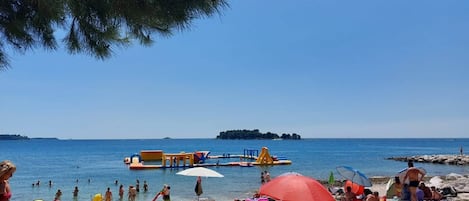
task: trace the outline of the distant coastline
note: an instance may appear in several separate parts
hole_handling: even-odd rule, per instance
[[[58,138],[30,138],[27,136],[25,136],[17,134],[0,134],[0,141],[3,140],[58,140]]]

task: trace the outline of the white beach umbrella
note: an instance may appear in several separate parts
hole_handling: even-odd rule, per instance
[[[193,168],[190,168],[176,173],[176,174],[186,176],[192,176],[209,177],[224,177],[223,175],[213,170],[207,168],[201,167],[197,167]]]
[[[297,172],[286,172],[279,175],[280,176],[295,175],[299,176],[303,176],[303,175]]]
[[[200,177],[220,177],[218,178],[224,177],[223,175],[213,170],[207,168],[201,167],[196,167],[194,168],[190,168],[176,173],[176,174],[186,176],[195,176],[199,177],[196,184],[195,188],[195,192],[199,200],[199,196],[203,193],[202,188]]]

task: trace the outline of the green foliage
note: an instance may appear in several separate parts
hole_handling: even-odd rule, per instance
[[[23,53],[28,50],[39,47],[51,50],[56,50],[58,45],[54,32],[58,29],[64,30],[66,34],[62,41],[70,54],[86,53],[100,59],[104,59],[113,55],[112,47],[125,47],[136,41],[143,45],[151,45],[154,40],[154,35],[169,36],[176,30],[187,29],[194,19],[212,16],[228,6],[226,0],[0,0],[0,70],[8,67],[8,58],[5,52],[6,46]]]
[[[269,132],[265,133],[261,133],[258,129],[251,130],[247,130],[246,129],[242,130],[231,130],[220,132],[220,134],[215,138],[220,139],[277,139],[281,138],[282,139],[293,139],[300,140],[301,136],[295,133],[292,134],[292,135],[284,133],[280,138],[278,134]]]

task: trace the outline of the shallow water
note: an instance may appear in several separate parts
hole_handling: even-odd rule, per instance
[[[202,183],[204,192],[203,197],[211,197],[217,200],[230,200],[249,197],[260,185],[260,172],[267,169],[273,177],[286,172],[296,172],[319,179],[326,179],[333,170],[336,179],[342,179],[335,170],[336,166],[345,165],[351,166],[370,176],[392,176],[407,165],[403,163],[384,159],[393,156],[433,154],[458,154],[460,145],[469,150],[469,139],[308,139],[299,141],[249,140],[180,139],[169,140],[40,140],[18,141],[0,141],[0,159],[7,159],[13,161],[17,166],[17,171],[10,181],[13,191],[12,201],[25,201],[37,199],[53,200],[55,193],[59,188],[63,192],[62,200],[85,200],[89,201],[95,193],[104,193],[109,186],[114,195],[113,200],[117,200],[118,187],[114,183],[115,179],[124,185],[126,192],[129,185],[134,185],[139,178],[142,187],[144,179],[149,183],[150,193],[139,192],[137,201],[150,201],[156,192],[165,184],[171,185],[171,192],[172,200],[192,200],[196,198],[194,191],[195,182],[196,178],[177,175],[175,173],[183,169],[163,169],[132,171],[123,163],[123,158],[144,149],[156,149],[163,150],[168,153],[189,152],[200,150],[211,150],[211,155],[234,154],[242,154],[244,148],[260,150],[262,146],[267,146],[272,154],[292,160],[293,164],[288,165],[265,167],[212,167],[217,171],[224,175],[224,178],[204,178]],[[453,172],[463,174],[469,174],[469,166],[455,166],[435,164],[420,164],[415,165],[424,167],[430,175],[443,175]],[[76,185],[80,190],[78,199],[73,199],[72,192]],[[41,180],[41,186],[31,187],[37,180]],[[53,182],[52,187],[47,186],[49,179]]]

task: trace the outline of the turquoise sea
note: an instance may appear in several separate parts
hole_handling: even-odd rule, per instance
[[[388,160],[384,159],[393,156],[399,156],[433,154],[458,154],[460,146],[469,151],[469,139],[307,139],[299,141],[277,140],[226,140],[204,139],[153,139],[151,140],[39,140],[17,141],[0,141],[0,160],[12,160],[17,166],[17,171],[10,180],[13,193],[12,201],[31,201],[35,199],[53,200],[55,193],[59,188],[63,192],[62,201],[89,201],[95,193],[104,193],[109,186],[114,195],[114,200],[118,200],[118,186],[114,185],[115,180],[124,185],[126,192],[129,185],[135,185],[138,178],[143,186],[144,179],[148,182],[150,190],[148,193],[139,192],[137,201],[150,201],[163,184],[169,184],[171,188],[171,196],[173,201],[195,200],[194,189],[196,178],[176,175],[182,168],[176,169],[130,170],[123,162],[123,158],[143,150],[153,149],[162,150],[168,153],[189,152],[200,150],[206,150],[211,151],[210,155],[234,154],[242,154],[244,149],[260,149],[264,146],[269,148],[271,155],[276,155],[293,161],[292,165],[261,167],[211,167],[225,176],[224,178],[203,178],[202,184],[204,191],[203,197],[211,197],[218,201],[231,201],[236,198],[247,198],[260,186],[260,171],[269,170],[272,177],[287,172],[296,172],[319,179],[326,180],[332,170],[336,179],[342,179],[335,171],[336,166],[345,165],[351,166],[370,176],[393,176],[400,170],[406,167],[406,163]],[[443,175],[451,173],[469,174],[469,166],[455,166],[436,164],[423,164],[417,163],[416,166],[424,167],[430,175]],[[72,192],[76,185],[80,190],[78,199],[73,199]],[[31,186],[39,180],[41,186]],[[52,186],[47,185],[49,180],[53,182]]]

